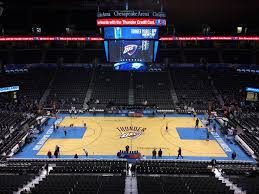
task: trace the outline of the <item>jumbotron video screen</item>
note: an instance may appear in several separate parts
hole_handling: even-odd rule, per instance
[[[153,56],[154,48],[153,41],[149,40],[110,40],[109,43],[109,61],[112,62],[153,62]]]

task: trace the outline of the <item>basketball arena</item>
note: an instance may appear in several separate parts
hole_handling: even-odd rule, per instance
[[[255,16],[258,11],[258,5],[237,0],[197,1],[193,2],[173,0],[72,0],[40,0],[34,1],[0,0],[0,194],[120,194],[172,194],[259,194],[259,170],[258,166],[259,148],[259,65],[259,17]]]

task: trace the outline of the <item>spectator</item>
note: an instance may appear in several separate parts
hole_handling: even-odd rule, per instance
[[[49,159],[52,158],[52,154],[50,150],[49,150],[47,154],[47,155]]]
[[[156,159],[156,155],[157,153],[155,148],[152,152],[152,159]]]
[[[83,149],[83,150],[87,159],[88,156],[88,151],[85,149]]]
[[[183,159],[181,147],[179,147],[178,151],[178,155],[176,159],[180,158],[178,157],[181,156],[182,158]]]
[[[129,146],[128,144],[125,148],[125,149],[128,154],[129,150]]]
[[[162,158],[162,151],[160,147],[160,150],[158,152],[158,157],[161,158]]]
[[[235,151],[233,152],[231,158],[232,156],[232,160],[235,160],[237,155]]]

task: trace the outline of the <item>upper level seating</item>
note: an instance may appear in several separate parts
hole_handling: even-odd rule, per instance
[[[188,69],[182,68],[184,69],[175,69],[172,73],[172,78],[174,86],[178,99],[180,106],[181,104],[189,106],[196,108],[194,109],[207,110],[208,108],[208,102],[212,102],[213,106],[214,105],[218,104],[216,96],[214,95],[212,87],[208,78],[208,74],[207,72],[200,69],[197,70],[193,69]]]
[[[234,191],[230,191],[228,187],[225,186],[221,181],[217,179],[213,176],[205,175],[201,175],[203,176],[187,176],[189,177],[183,176],[158,176],[154,177],[150,176],[138,176],[138,193],[142,194],[149,193],[174,193],[178,194],[183,193],[187,194],[188,193],[199,193],[209,194],[207,193],[214,194],[221,194],[234,193]]]
[[[201,49],[200,50],[192,49],[191,50],[185,49],[184,53],[185,57],[187,63],[199,63],[201,62],[201,58],[205,58],[208,63],[218,63],[219,61],[219,56],[217,50]]]
[[[18,49],[14,51],[14,56],[13,54],[15,64],[27,64],[36,63],[40,63],[41,57],[42,54],[40,49]]]
[[[106,194],[124,194],[125,176],[111,176],[113,175],[107,176],[88,175],[62,174],[51,174],[44,179],[41,183],[31,190],[31,193],[53,193],[61,193],[59,194],[68,193],[82,193],[97,194],[95,193]]]
[[[128,72],[123,72],[103,71],[97,71],[95,75],[94,86],[93,90],[92,97],[95,101],[97,99],[99,100],[99,104],[94,106],[98,108],[105,108],[107,104],[111,102],[115,104],[128,104],[128,97],[129,83],[130,73]]]
[[[242,64],[251,64],[252,60],[252,52],[249,50],[239,50],[235,51],[231,50],[224,50],[222,53],[222,55],[224,63]]]
[[[0,61],[5,64],[9,62],[8,55],[8,50],[4,50],[0,49],[0,55]],[[1,46],[4,46],[2,45],[0,45],[0,47],[1,49]]]
[[[258,76],[256,75],[251,74],[247,75],[248,74],[237,73],[236,71],[228,70],[216,70],[218,71],[213,71],[211,74],[214,81],[214,84],[220,93],[223,98],[224,102],[228,103],[241,101],[239,100],[242,99],[242,94],[241,90],[248,86],[253,87],[259,87]]]
[[[24,118],[23,114],[18,113],[0,112],[0,139],[3,139],[9,135],[10,133],[11,132],[16,129],[21,122],[25,120],[25,116]]]
[[[51,106],[55,103],[57,108],[61,108],[68,109],[72,107],[70,106],[74,106],[77,108],[82,108],[83,104],[89,84],[91,73],[89,70],[82,68],[72,68],[70,69],[62,69],[57,71],[53,82],[51,88],[49,95],[47,99],[48,105],[52,105]]]
[[[21,126],[32,119],[34,118],[32,116],[31,118],[24,114],[20,113],[6,112],[7,111],[3,112],[0,112],[0,156],[3,152],[7,154],[8,154],[11,150],[15,144],[16,145],[26,134],[26,131],[22,130],[21,131]]]
[[[42,96],[44,92],[47,88],[50,80],[52,76],[52,72],[48,70],[44,70],[40,69],[42,70],[31,70],[29,73],[13,74],[6,75],[2,78],[6,81],[4,83],[2,82],[0,83],[0,87],[11,86],[19,85],[20,89],[17,93],[18,95],[18,99],[24,102],[30,101],[34,102],[36,99],[39,103],[39,101]]]
[[[169,80],[167,72],[135,72],[133,74],[134,88],[134,92],[135,104],[143,104],[146,100],[147,104],[155,104],[160,108],[169,108],[169,109],[174,107],[174,105],[170,92],[170,80]]]
[[[57,63],[58,59],[59,60],[63,63],[75,63],[78,58],[79,52],[75,49],[61,49],[63,50],[55,49],[48,49],[47,52],[45,60],[45,63]]]

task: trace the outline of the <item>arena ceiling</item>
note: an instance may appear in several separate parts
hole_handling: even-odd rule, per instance
[[[259,16],[258,12],[259,8],[259,4],[258,0],[219,0],[215,1],[209,0],[197,0],[193,1],[187,0],[129,0],[129,9],[161,10],[161,4],[163,4],[163,10],[167,13],[168,19],[168,23],[174,26],[178,34],[192,35],[200,33],[203,24],[209,25],[213,31],[220,35],[231,34],[235,31],[238,24],[243,24],[248,26],[248,31],[252,34],[259,34]],[[96,30],[96,18],[97,6],[98,4],[101,10],[125,9],[125,0],[104,0],[100,1],[92,0],[30,0],[23,1],[17,0],[9,0],[4,2],[4,10],[3,14],[0,18],[0,23],[2,23],[5,28],[11,28],[15,26],[21,27],[25,26],[27,30],[34,24],[43,24],[54,31],[59,31],[58,25],[63,27],[69,24],[73,24],[79,28],[83,27],[83,29]]]

